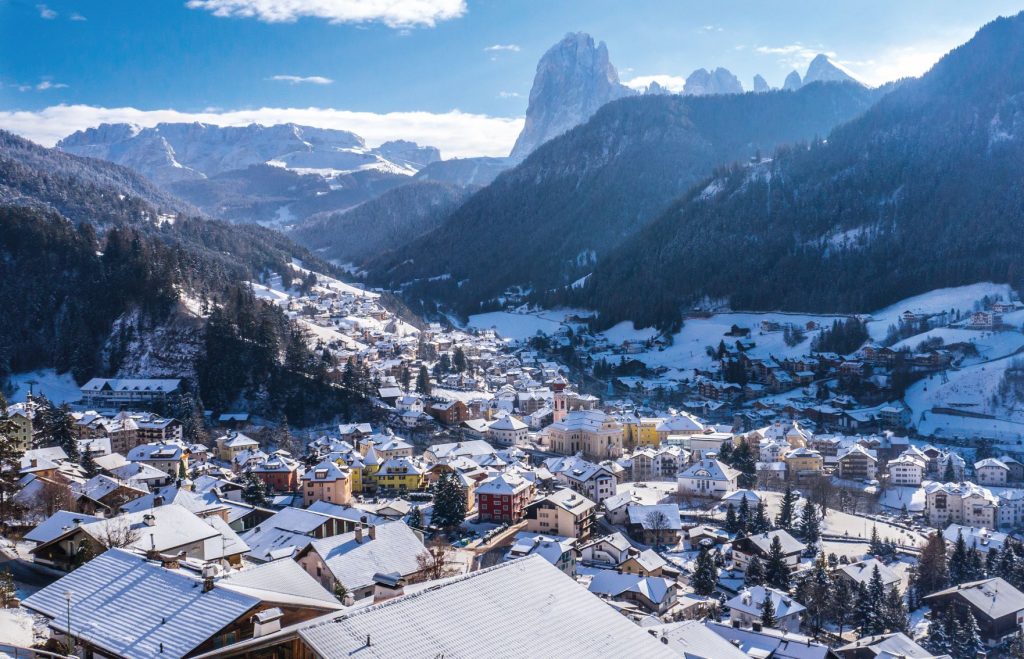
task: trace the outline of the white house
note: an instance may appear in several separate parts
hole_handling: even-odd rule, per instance
[[[754,623],[762,623],[762,609],[766,598],[770,598],[774,607],[776,622],[772,627],[792,632],[798,632],[805,607],[794,599],[787,593],[771,588],[758,586],[743,590],[735,597],[727,601],[726,605],[730,611],[730,621],[742,627],[752,627]]]
[[[918,457],[911,455],[903,454],[888,462],[889,479],[891,485],[902,486],[919,487],[924,479],[926,469],[926,465],[925,461]]]
[[[1000,486],[1006,486],[1010,470],[1008,465],[1000,460],[993,458],[986,458],[974,464],[975,474],[977,483],[981,485]]]
[[[488,439],[500,445],[509,446],[513,446],[525,444],[528,438],[529,426],[525,423],[510,415],[503,415],[489,425],[486,432]]]
[[[694,464],[678,475],[678,493],[685,496],[695,496],[707,498],[720,499],[733,490],[737,489],[737,483],[740,472],[715,459],[704,459]]]

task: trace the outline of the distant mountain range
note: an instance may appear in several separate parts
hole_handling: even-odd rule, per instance
[[[421,238],[366,263],[375,284],[408,289],[410,299],[441,298],[466,314],[497,301],[507,289],[532,290],[536,294],[583,278],[621,242],[638,231],[718,165],[769,155],[778,145],[813,139],[869,108],[879,93],[855,84],[823,83],[809,85],[797,92],[695,96],[647,95],[622,98],[603,107],[585,124],[545,143],[521,163],[469,198],[436,229]]]
[[[866,112],[804,148],[781,148],[772,160],[721,168],[600,262],[584,286],[568,292],[561,300],[598,309],[602,325],[625,319],[667,327],[679,322],[680,309],[711,302],[746,309],[845,311],[876,308],[924,291],[987,280],[1024,286],[1024,76],[1024,13],[987,24],[972,40],[950,52],[921,78],[903,82]]]

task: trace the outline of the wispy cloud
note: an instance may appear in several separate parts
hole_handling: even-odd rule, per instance
[[[835,52],[828,50],[822,45],[808,46],[798,42],[780,46],[756,46],[753,51],[763,55],[771,55],[776,57],[777,61],[789,67],[796,69],[804,69],[817,54],[824,54],[833,60],[837,57]]]
[[[326,20],[331,23],[382,23],[392,28],[431,27],[442,21],[458,18],[466,13],[466,0],[187,0],[186,7],[205,10],[219,17],[254,18],[263,22],[274,23],[293,22],[301,18],[316,18]]]
[[[87,21],[86,17],[81,14],[76,12],[77,13],[73,13],[68,17],[72,21]]]
[[[522,96],[518,92],[510,91],[501,91],[498,93],[498,97],[504,99],[518,98]]]
[[[44,4],[39,4],[35,6],[39,13],[40,17],[45,20],[52,20],[58,18],[58,13],[50,8]]]
[[[34,86],[36,90],[43,91],[52,89],[56,89],[67,88],[69,85],[62,83],[58,83],[47,80],[44,80]]]
[[[456,110],[443,113],[415,112],[369,113],[326,108],[265,108],[232,111],[184,112],[173,110],[141,110],[131,107],[107,108],[84,105],[56,105],[37,111],[0,111],[0,127],[24,136],[40,144],[51,146],[68,134],[104,123],[133,123],[144,126],[152,126],[161,122],[201,122],[221,125],[244,126],[253,123],[270,125],[290,122],[310,126],[351,130],[364,138],[371,147],[390,140],[403,139],[440,148],[446,157],[506,156],[523,126],[522,117],[509,118],[467,113]]]
[[[304,84],[327,85],[331,84],[335,81],[329,78],[321,76],[308,76],[286,75],[273,75],[269,80],[285,82],[292,84]]]
[[[486,52],[499,52],[503,51],[514,52],[520,52],[521,48],[518,44],[495,44],[485,47],[484,50]]]
[[[707,24],[709,25],[704,25],[699,28],[699,31],[706,32],[720,32],[725,31],[723,27],[717,25]]]
[[[678,76],[667,74],[653,74],[655,75],[638,76],[622,82],[627,86],[639,90],[645,90],[652,82],[656,82],[662,87],[673,93],[683,93],[685,85],[685,78]]]

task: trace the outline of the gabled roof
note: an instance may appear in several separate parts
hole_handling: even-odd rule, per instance
[[[781,618],[803,612],[806,608],[787,593],[771,588],[760,586],[754,586],[743,590],[735,597],[726,602],[726,606],[731,609],[759,617],[766,598],[770,596],[777,617]]]
[[[866,560],[851,564],[840,566],[840,570],[847,575],[856,583],[863,583],[866,585],[872,578],[874,570],[877,566],[883,585],[889,585],[900,582],[900,577],[892,570],[876,559],[872,558]]]
[[[61,535],[78,523],[83,524],[93,522],[102,518],[94,516],[62,510],[56,512],[41,523],[24,536],[24,540],[38,543],[47,542]]]
[[[698,478],[709,479],[715,481],[731,481],[737,479],[740,474],[740,472],[725,464],[715,459],[705,459],[699,461],[691,466],[680,474],[680,478]]]
[[[310,541],[310,545],[320,556],[335,578],[351,591],[372,585],[374,573],[398,572],[403,575],[412,574],[419,569],[416,557],[426,549],[421,540],[409,526],[400,521],[376,525],[375,530],[376,538],[370,539],[368,531],[363,531],[361,541],[357,541],[355,532]]]
[[[738,649],[729,642],[709,629],[699,620],[685,620],[687,621],[673,623],[647,628],[648,633],[658,639],[685,659],[749,659],[748,655]]]
[[[262,600],[282,604],[294,604],[329,609],[342,609],[343,607],[333,595],[324,588],[297,563],[291,560],[282,560],[266,563],[233,572],[216,583],[222,587],[239,592],[256,596]]]
[[[587,589],[592,593],[616,597],[628,592],[632,592],[642,595],[652,602],[660,604],[665,600],[674,582],[664,577],[648,577],[609,570],[596,570]]]
[[[652,515],[660,513],[665,517],[663,530],[681,530],[682,526],[678,506],[674,504],[654,504],[652,505],[631,505],[627,507],[628,521],[629,525],[640,525],[647,530],[651,529],[653,520]]]
[[[837,648],[838,652],[851,653],[860,648],[870,648],[870,651],[878,657],[897,659],[933,659],[935,655],[919,645],[903,633],[892,633],[873,636],[863,637],[851,643]]]
[[[411,594],[344,614],[327,616],[296,627],[298,636],[319,656],[358,656],[365,659],[419,656],[471,657],[476,656],[529,657],[555,656],[574,657],[604,656],[609,657],[643,656],[657,659],[677,656],[648,634],[595,597],[555,567],[538,557],[529,557],[436,583]],[[452,624],[451,611],[459,611],[459,624]],[[246,642],[246,646],[259,644],[259,639]]]
[[[29,597],[22,603],[24,607],[50,618],[50,627],[64,632],[67,628],[67,603],[64,592],[72,592],[73,617],[71,622],[74,635],[109,653],[129,658],[182,657],[258,605],[261,601],[254,597],[218,587],[204,593],[201,580],[181,572],[167,570],[125,550],[111,549]]]
[[[748,540],[765,553],[769,553],[773,539],[778,536],[782,547],[783,554],[789,554],[801,552],[806,548],[805,544],[796,539],[784,529],[779,529],[764,533],[749,535],[744,539]]]
[[[927,601],[953,595],[960,597],[981,613],[992,619],[996,619],[1024,610],[1024,594],[1002,578],[997,577],[962,584],[928,595],[923,599]]]

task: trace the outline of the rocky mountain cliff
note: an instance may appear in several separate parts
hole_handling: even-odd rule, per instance
[[[684,90],[684,94],[697,96],[706,95],[729,94],[743,94],[743,87],[737,77],[725,68],[719,67],[711,71],[701,68],[694,71],[686,79]]]
[[[617,71],[610,61],[606,45],[602,42],[596,44],[591,36],[581,32],[567,35],[545,53],[538,63],[529,101],[524,127],[511,152],[511,158],[518,161],[523,159],[543,143],[586,121],[601,107],[610,101],[635,94],[634,90],[620,83]]]

